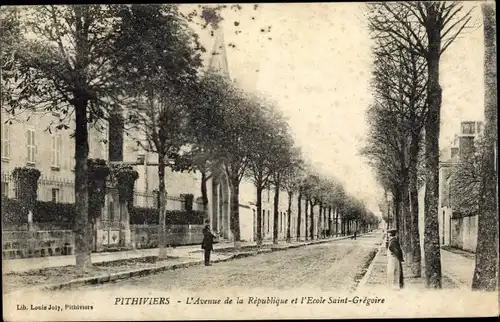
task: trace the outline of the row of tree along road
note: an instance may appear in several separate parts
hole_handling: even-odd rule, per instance
[[[158,154],[159,195],[159,257],[166,257],[165,217],[166,213],[165,170],[168,166],[177,171],[200,171],[202,179],[201,187],[205,211],[208,207],[207,180],[223,175],[227,177],[231,191],[231,229],[236,245],[240,240],[239,209],[239,185],[244,178],[251,179],[255,184],[257,195],[257,240],[262,242],[262,190],[274,186],[274,241],[278,242],[279,190],[287,190],[289,197],[287,239],[291,241],[290,228],[293,195],[298,195],[297,238],[301,238],[301,217],[304,210],[307,238],[314,238],[318,227],[332,232],[333,214],[344,223],[355,222],[362,227],[375,226],[378,220],[361,201],[347,194],[338,180],[318,173],[304,161],[301,152],[295,145],[286,120],[275,103],[256,94],[249,94],[226,77],[215,72],[204,72],[202,54],[206,52],[190,24],[195,23],[216,28],[222,10],[243,10],[238,5],[199,9],[184,15],[176,5],[135,5],[38,6],[26,8],[14,7],[2,8],[2,80],[3,108],[11,116],[7,122],[23,121],[23,116],[39,112],[56,112],[61,116],[48,130],[66,130],[73,121],[75,148],[75,195],[76,205],[75,243],[76,265],[83,268],[90,266],[88,177],[89,125],[101,129],[107,122],[117,150],[122,149],[123,131],[133,135],[144,149]],[[314,224],[316,207],[322,224]]]
[[[363,151],[377,172],[379,180],[394,202],[395,224],[402,238],[402,247],[411,266],[413,275],[420,276],[422,268],[418,210],[418,189],[425,184],[424,206],[425,210],[424,237],[425,279],[428,287],[441,288],[441,264],[438,215],[439,181],[439,152],[440,117],[442,94],[440,83],[440,62],[444,52],[452,50],[455,39],[475,26],[472,19],[473,8],[468,11],[461,2],[428,1],[420,2],[373,4],[368,6],[368,19],[372,37],[375,44],[373,49],[374,59],[373,81],[374,101],[368,110],[371,131],[368,144]],[[461,193],[468,192],[471,207],[475,206],[479,217],[476,262],[472,288],[480,290],[496,290],[498,278],[498,213],[497,184],[498,172],[496,164],[497,139],[496,56],[494,4],[482,5],[485,46],[485,131],[483,141],[475,156],[477,162],[463,166],[459,172]],[[464,167],[476,169],[477,176],[472,180],[462,175],[471,171],[462,171]]]

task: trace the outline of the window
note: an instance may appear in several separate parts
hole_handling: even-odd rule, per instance
[[[52,136],[51,150],[52,166],[55,167],[60,168],[61,158],[62,142],[62,138],[60,134],[57,134]]]
[[[193,210],[193,206],[194,196],[191,194],[181,194],[180,196],[184,201],[182,205],[182,210],[191,211]]]
[[[2,197],[8,198],[9,192],[9,187],[8,182],[1,182],[1,193]]]
[[[2,134],[2,145],[1,149],[2,153],[2,158],[9,158],[10,156],[10,125],[7,123],[3,123]]]
[[[475,132],[475,123],[473,122],[463,122],[462,125],[462,134],[474,134]]]
[[[27,133],[27,162],[33,164],[35,163],[36,146],[35,145],[35,131],[33,130],[28,130]]]
[[[52,202],[56,203],[60,202],[60,189],[56,188],[52,188]]]

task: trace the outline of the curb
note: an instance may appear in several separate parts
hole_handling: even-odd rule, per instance
[[[203,260],[195,260],[193,261],[183,262],[176,264],[167,264],[163,266],[148,268],[143,268],[94,277],[81,278],[62,283],[42,286],[36,289],[43,291],[65,290],[86,285],[95,285],[108,283],[135,277],[152,275],[166,271],[191,267],[199,265],[203,263]],[[256,256],[259,254],[268,253],[303,247],[311,245],[327,243],[349,238],[352,236],[344,236],[338,238],[313,241],[300,244],[286,246],[284,247],[273,247],[252,251],[243,252],[218,259],[212,261],[212,263],[219,263],[247,257]]]
[[[376,260],[379,255],[381,250],[382,250],[382,247],[385,247],[384,243],[382,242],[378,249],[377,248],[376,253],[374,257],[373,257],[369,266],[363,277],[358,284],[356,288],[356,291],[364,287],[371,276],[373,270],[375,265]]]

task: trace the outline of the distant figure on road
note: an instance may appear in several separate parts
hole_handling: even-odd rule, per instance
[[[209,220],[205,220],[205,226],[202,231],[203,235],[203,239],[202,241],[201,248],[204,249],[204,262],[205,266],[211,266],[210,261],[210,255],[213,248],[214,239],[217,237],[211,232],[209,224]]]
[[[404,287],[404,278],[403,273],[402,262],[404,262],[403,255],[397,235],[397,229],[392,229],[387,231],[389,235],[388,256],[388,263],[387,267],[388,281],[389,286],[394,289],[400,289]]]

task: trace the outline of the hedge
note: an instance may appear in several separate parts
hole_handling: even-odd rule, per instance
[[[75,205],[68,203],[59,203],[40,201],[36,201],[35,208],[33,214],[33,221],[40,223],[61,223],[73,225],[76,217]],[[27,210],[23,207],[21,202],[15,199],[8,199],[2,196],[2,224],[26,224],[28,220]],[[186,211],[178,210],[176,211],[167,211],[166,220],[167,225],[203,224],[205,217],[204,212],[198,211]],[[129,209],[130,217],[130,224],[158,224],[159,221],[157,209],[137,207],[132,207]]]
[[[73,224],[76,216],[74,204],[36,201],[33,213],[33,221],[40,223],[50,223]],[[13,199],[9,199],[2,197],[2,224],[26,224],[28,221],[28,217],[27,210],[19,200]]]

